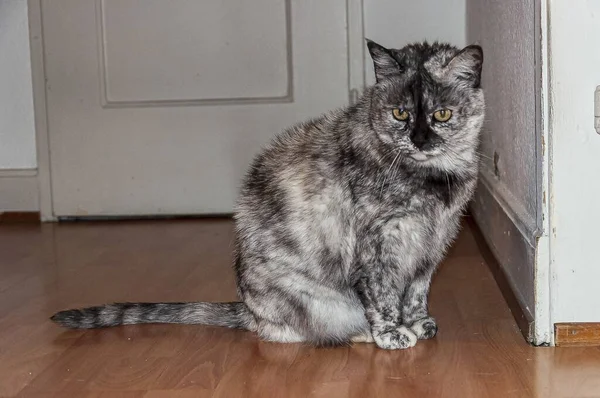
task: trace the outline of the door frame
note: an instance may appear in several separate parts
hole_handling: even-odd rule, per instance
[[[58,221],[54,215],[53,210],[49,139],[46,94],[46,82],[44,56],[44,44],[43,33],[41,0],[27,0],[28,9],[30,49],[34,111],[34,119],[37,160],[37,172],[40,218],[42,222]]]
[[[554,327],[552,319],[551,294],[552,243],[553,239],[551,231],[552,225],[553,200],[552,187],[552,167],[550,159],[550,147],[552,143],[550,101],[550,72],[549,68],[550,52],[550,44],[548,12],[549,7],[548,0],[535,1],[535,56],[537,61],[535,89],[536,107],[535,123],[537,147],[536,159],[538,171],[538,197],[542,198],[539,218],[539,224],[535,246],[534,273],[534,296],[535,300],[534,321],[530,336],[533,344],[537,346],[554,345]]]
[[[59,221],[54,212],[52,189],[50,138],[48,123],[45,64],[44,53],[45,53],[42,16],[42,0],[27,0],[28,6],[29,30],[34,108],[34,117],[36,137],[37,164],[38,170],[37,175],[40,213],[40,217],[43,222]],[[365,85],[364,37],[363,8],[363,0],[346,0],[346,6],[348,69],[348,91],[349,101],[353,101],[362,91]],[[102,0],[88,0],[97,2]]]

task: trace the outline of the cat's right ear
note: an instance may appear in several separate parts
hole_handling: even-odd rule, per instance
[[[374,64],[375,75],[377,82],[395,75],[397,75],[401,72],[401,68],[399,64],[393,56],[390,50],[368,39],[366,39],[368,49]]]
[[[466,47],[455,55],[445,68],[448,77],[452,79],[454,84],[465,84],[473,88],[480,88],[483,59],[483,49],[478,45],[471,45]]]

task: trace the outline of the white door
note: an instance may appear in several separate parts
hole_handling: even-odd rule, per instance
[[[254,154],[277,133],[287,126],[344,104],[348,98],[348,56],[345,0],[42,0],[42,15],[53,210],[55,216],[88,216],[228,213],[232,210],[241,179]]]

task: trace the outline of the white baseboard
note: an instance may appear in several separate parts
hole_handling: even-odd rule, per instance
[[[19,212],[25,212],[40,211],[39,198],[38,177],[36,169],[0,169],[0,212],[10,211]]]

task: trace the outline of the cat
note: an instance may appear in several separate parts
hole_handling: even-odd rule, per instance
[[[235,213],[235,242],[234,265],[240,302],[220,303],[121,303],[59,312],[50,319],[68,328],[93,328],[143,323],[176,323],[224,326],[257,332],[261,339],[277,342],[303,342],[319,346],[371,342],[384,349],[406,349],[437,334],[437,324],[428,311],[428,295],[432,275],[458,232],[461,215],[474,191],[478,173],[478,143],[485,112],[484,97],[480,84],[483,60],[482,48],[473,44],[461,50],[448,44],[414,43],[400,49],[388,49],[367,39],[367,46],[374,64],[376,83],[365,91],[357,103],[295,126],[280,134],[254,160],[245,178]]]

